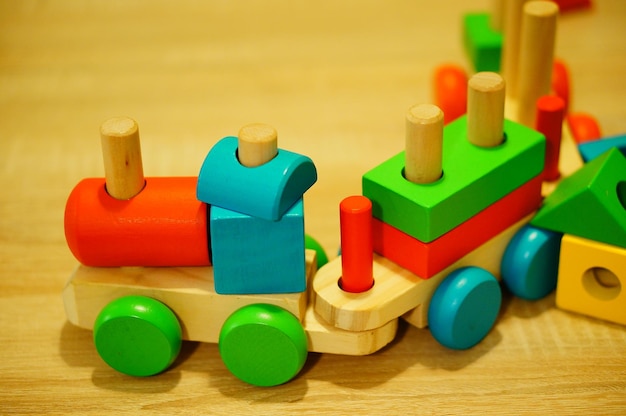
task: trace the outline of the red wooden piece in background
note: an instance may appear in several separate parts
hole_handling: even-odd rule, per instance
[[[546,136],[546,152],[544,170],[544,180],[549,181],[553,181],[559,178],[560,174],[559,169],[559,160],[562,132],[562,127],[565,108],[565,104],[564,100],[557,96],[541,96],[537,102],[537,112],[535,129]]]

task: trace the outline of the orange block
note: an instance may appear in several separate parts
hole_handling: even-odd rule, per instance
[[[207,206],[195,198],[197,178],[192,177],[174,178],[147,178],[145,186],[139,194],[127,200],[117,200],[107,193],[104,178],[90,178],[79,182],[71,193],[66,204],[65,217],[65,233],[68,246],[78,261],[87,266],[112,267],[121,266],[210,266],[208,240]]]
[[[623,248],[566,234],[562,237],[559,264],[559,269],[556,296],[556,303],[559,308],[624,325],[626,325],[626,248]]]
[[[567,122],[571,132],[572,136],[577,144],[580,144],[589,141],[597,140],[602,137],[601,129],[597,120],[591,115],[584,113],[572,113],[567,116]]]
[[[541,193],[542,179],[541,174],[499,200],[463,223],[429,243],[425,243],[377,219],[373,218],[374,251],[422,278],[428,279],[464,256],[527,215],[538,209],[542,200]]]
[[[434,104],[441,108],[444,114],[444,123],[447,124],[465,114],[467,110],[467,97],[468,77],[465,71],[462,67],[451,64],[446,65],[442,65],[436,69],[433,81]]]

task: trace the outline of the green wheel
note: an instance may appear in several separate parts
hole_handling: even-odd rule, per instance
[[[98,353],[105,362],[114,369],[122,373],[133,376],[149,376],[162,372],[170,366],[178,355],[182,342],[182,331],[178,319],[169,308],[159,301],[144,296],[127,296],[116,300],[108,304],[100,313],[96,320],[94,327],[94,340]]]
[[[297,375],[304,365],[307,355],[307,339],[306,334],[299,320],[289,312],[277,306],[266,304],[253,304],[241,308],[232,314],[225,322],[221,330],[219,340],[219,350],[223,361],[230,372],[243,381],[258,386],[274,386],[287,382]]]
[[[306,234],[305,237],[305,248],[310,249],[316,251],[317,257],[317,267],[318,269],[328,263],[328,258],[325,251],[319,242],[310,235]]]

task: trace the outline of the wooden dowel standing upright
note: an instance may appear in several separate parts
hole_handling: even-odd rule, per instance
[[[129,199],[137,195],[143,188],[145,184],[142,161],[138,126],[134,119],[126,117],[116,117],[108,120],[103,123],[100,130],[107,192],[112,198],[123,200]]]
[[[504,136],[504,115],[505,93],[505,83],[503,78],[499,74],[492,72],[481,72],[472,76],[468,83],[467,137],[469,141],[475,145],[483,147],[493,147],[502,143]]]
[[[238,134],[238,158],[240,163],[247,167],[254,167],[262,165],[268,162],[277,155],[277,132],[273,127],[266,124],[258,123],[254,123],[245,126],[241,128]]]
[[[434,182],[442,176],[442,153],[443,137],[444,115],[440,108],[431,104],[421,104],[411,107],[408,111],[406,117],[405,169],[405,178],[411,182],[424,184]]]
[[[518,111],[517,121],[531,128],[535,127],[536,102],[542,96],[550,93],[554,54],[557,19],[559,10],[557,4],[551,1],[531,1],[525,4],[524,9],[520,47],[519,78]]]
[[[490,19],[490,25],[491,29],[498,32],[502,32],[503,30],[504,9],[506,0],[491,0],[492,6],[492,11]]]
[[[523,6],[527,0],[505,0],[503,6],[503,42],[501,54],[501,72],[507,83],[507,96],[511,99],[516,99],[518,90],[518,68],[520,48],[520,32]]]

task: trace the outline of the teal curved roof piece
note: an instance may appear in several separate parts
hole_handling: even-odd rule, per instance
[[[306,191],[317,181],[317,170],[312,160],[306,156],[280,149],[275,157],[265,164],[254,167],[246,167],[239,163],[237,156],[238,141],[236,137],[225,137],[215,144],[206,157],[199,173],[196,193],[199,200],[205,203],[263,219],[274,221],[279,220],[288,209],[301,198]]]

